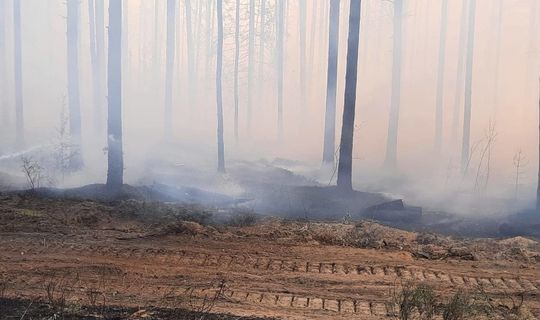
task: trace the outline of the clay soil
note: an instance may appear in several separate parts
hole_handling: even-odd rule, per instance
[[[404,282],[427,283],[442,301],[459,290],[473,290],[481,286],[495,303],[511,305],[513,299],[524,298],[524,304],[536,317],[540,316],[540,269],[537,243],[523,238],[504,240],[457,240],[431,235],[412,233],[380,226],[374,223],[315,223],[268,218],[257,219],[247,214],[220,225],[205,223],[207,216],[221,214],[196,208],[171,208],[161,205],[132,202],[100,203],[88,201],[42,199],[26,195],[2,196],[0,210],[0,319],[243,319],[271,318],[280,319],[386,319],[392,317],[394,292]]]

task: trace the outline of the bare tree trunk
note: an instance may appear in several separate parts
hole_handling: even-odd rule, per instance
[[[330,4],[329,27],[328,63],[327,80],[326,105],[325,122],[324,147],[323,150],[323,164],[334,165],[335,143],[336,109],[337,81],[338,56],[339,52],[339,35],[340,13],[340,0],[331,0]]]
[[[359,38],[360,28],[361,4],[361,0],[351,0],[350,4],[349,27],[347,57],[346,79],[344,104],[343,119],[339,157],[337,185],[340,190],[344,192],[348,192],[352,191],[352,159],[354,136],[357,78]]]
[[[236,0],[235,7],[235,46],[234,69],[234,130],[235,140],[237,144],[239,140],[238,124],[239,104],[239,66],[240,44],[240,0]]]
[[[461,167],[463,174],[466,174],[468,161],[470,152],[470,136],[471,124],[472,102],[472,90],[473,76],[474,54],[475,29],[476,7],[476,0],[470,0],[469,15],[469,28],[467,46],[467,51],[465,85],[464,112],[463,135],[462,150]]]
[[[255,0],[249,0],[249,28],[248,51],[248,92],[247,115],[247,128],[249,133],[251,130],[252,119],[253,97],[254,71],[254,61],[255,35]]]
[[[453,116],[452,125],[452,135],[457,140],[460,115],[461,108],[463,95],[464,83],[464,76],[465,54],[467,39],[468,16],[469,6],[469,0],[462,0],[462,8],[459,39],[458,58],[457,71],[455,95]]]
[[[300,104],[303,106],[306,102],[306,19],[306,13],[307,9],[306,0],[299,0],[299,54],[300,76]]]
[[[124,171],[123,156],[122,127],[122,0],[110,0],[109,5],[109,26],[108,30],[109,34],[108,53],[108,149],[108,161],[107,186],[113,190],[117,190],[121,188],[123,184],[123,169]]]
[[[14,12],[14,69],[15,103],[16,127],[16,142],[18,146],[23,146],[25,142],[24,131],[24,114],[23,105],[22,82],[22,52],[21,29],[21,0],[14,0],[13,6]]]
[[[79,83],[79,60],[78,56],[79,34],[79,1],[67,1],[67,70],[68,92],[69,123],[71,142],[73,150],[70,159],[70,169],[77,170],[82,167],[81,146],[81,121],[80,106]]]
[[[217,13],[218,35],[217,51],[216,74],[216,87],[217,109],[217,131],[218,153],[218,172],[225,172],[224,142],[223,113],[222,90],[223,45],[223,13],[222,2],[221,0],[217,0]]]
[[[277,99],[278,109],[277,126],[278,140],[281,141],[283,137],[283,95],[284,61],[283,62],[284,54],[284,27],[285,0],[277,0],[276,9],[276,33],[277,37],[276,48],[277,77],[277,91],[278,95]]]
[[[165,85],[165,98],[164,121],[164,130],[166,139],[172,139],[172,106],[173,92],[172,87],[174,76],[175,45],[176,15],[176,0],[167,0],[167,33],[166,56]]]
[[[447,34],[448,12],[448,0],[443,0],[441,4],[441,15],[439,53],[439,57],[437,77],[436,109],[435,128],[435,142],[434,146],[435,152],[438,156],[440,154],[442,147],[443,126],[444,96],[444,84],[446,60],[446,42]]]
[[[403,12],[404,0],[394,0],[393,53],[392,80],[392,88],[390,112],[388,129],[387,146],[386,152],[385,167],[392,170],[396,169],[397,163],[398,131],[401,96],[401,79],[402,59],[403,47],[402,42],[403,20]]]

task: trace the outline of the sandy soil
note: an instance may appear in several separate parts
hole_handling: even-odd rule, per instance
[[[0,282],[6,289],[0,292],[4,298],[53,304],[64,296],[67,305],[101,307],[120,306],[134,310],[129,319],[152,318],[157,309],[173,310],[180,309],[244,316],[272,317],[286,319],[386,319],[392,316],[393,292],[397,285],[409,281],[424,282],[434,287],[441,299],[461,289],[473,289],[479,285],[499,303],[510,303],[509,297],[525,296],[524,304],[536,317],[540,316],[540,268],[534,249],[538,243],[523,238],[501,241],[472,241],[459,243],[469,248],[476,258],[468,261],[462,255],[445,255],[420,260],[418,252],[452,251],[444,247],[457,245],[446,239],[437,239],[438,244],[419,243],[416,234],[380,227],[375,240],[367,243],[368,248],[348,247],[345,235],[356,227],[347,225],[328,225],[265,219],[252,226],[206,226],[193,222],[185,222],[156,217],[149,219],[138,214],[141,209],[126,210],[125,204],[99,204],[87,201],[64,201],[15,196],[3,196],[0,209]]]

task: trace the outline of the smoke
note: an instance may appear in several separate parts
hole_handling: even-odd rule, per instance
[[[449,1],[443,103],[443,145],[441,154],[434,153],[437,66],[439,54],[440,2],[409,0],[404,10],[401,103],[398,138],[398,167],[396,173],[383,170],[390,107],[393,15],[392,1],[363,1],[354,157],[354,183],[356,189],[389,193],[430,209],[468,214],[495,214],[522,209],[532,203],[535,193],[538,134],[538,33],[538,13],[529,13],[535,0],[506,3],[500,21],[494,13],[498,1],[478,0],[474,65],[472,115],[471,159],[468,174],[464,176],[460,168],[461,122],[457,133],[452,131],[455,100],[463,100],[463,92],[456,87],[461,1]],[[216,23],[214,9],[201,0],[192,4],[194,79],[189,79],[185,8],[182,2],[178,6],[173,88],[172,141],[164,141],[165,46],[166,12],[160,1],[156,17],[152,1],[130,0],[128,14],[124,21],[128,31],[123,74],[123,110],[125,173],[127,183],[151,183],[156,180],[238,194],[242,191],[233,181],[225,183],[215,176],[217,165],[215,74]],[[264,30],[256,21],[255,72],[253,123],[250,130],[247,124],[249,5],[247,0],[241,0],[241,35],[239,105],[239,143],[234,140],[234,1],[224,1],[225,28],[223,87],[226,165],[275,158],[292,159],[302,164],[288,168],[326,185],[333,174],[319,171],[322,159],[326,89],[327,29],[328,1],[307,1],[307,40],[306,99],[302,104],[298,12],[299,2],[289,1],[285,27],[284,128],[283,140],[278,140],[275,56],[275,2],[266,1]],[[9,166],[2,168],[2,163],[49,146],[56,136],[67,90],[65,0],[24,0],[22,4],[23,60],[23,83],[26,145],[30,147],[0,156],[0,170],[14,170]],[[94,106],[87,5],[83,0],[79,17],[79,70],[82,128],[82,152],[85,159],[85,170],[66,178],[64,185],[104,182],[106,169],[106,123],[101,133],[94,130]],[[0,80],[6,90],[9,125],[2,128],[1,150],[11,150],[14,142],[12,19],[10,1],[4,13],[6,38],[5,61],[8,71]],[[342,0],[337,95],[338,146],[343,100],[348,2]],[[185,169],[182,177],[171,179],[170,163]],[[495,58],[498,23],[501,23],[500,58]],[[513,157],[521,151],[525,160],[517,172]],[[486,147],[490,127],[496,132],[496,138]],[[265,34],[263,51],[259,52],[259,34]],[[200,179],[188,174],[190,170],[206,177]],[[260,17],[258,4],[254,16]],[[499,74],[497,88],[494,77]]]

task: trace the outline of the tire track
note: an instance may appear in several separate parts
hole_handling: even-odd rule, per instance
[[[524,277],[513,277],[471,276],[459,274],[451,274],[439,271],[419,267],[402,265],[365,265],[349,263],[327,262],[318,262],[290,259],[282,259],[274,257],[251,256],[247,254],[219,254],[195,252],[184,250],[174,250],[151,248],[134,248],[124,249],[110,246],[98,245],[74,244],[57,242],[43,246],[31,248],[24,254],[49,254],[56,251],[64,252],[68,250],[78,254],[90,256],[95,255],[111,255],[122,258],[155,259],[161,263],[170,265],[185,264],[209,268],[220,268],[230,270],[255,270],[265,272],[303,273],[325,274],[346,277],[355,277],[359,276],[378,277],[416,281],[438,282],[451,286],[473,287],[480,286],[487,290],[506,290],[526,292],[539,291],[540,285],[540,279],[528,279]],[[19,247],[11,246],[9,251],[16,252],[20,251]]]

